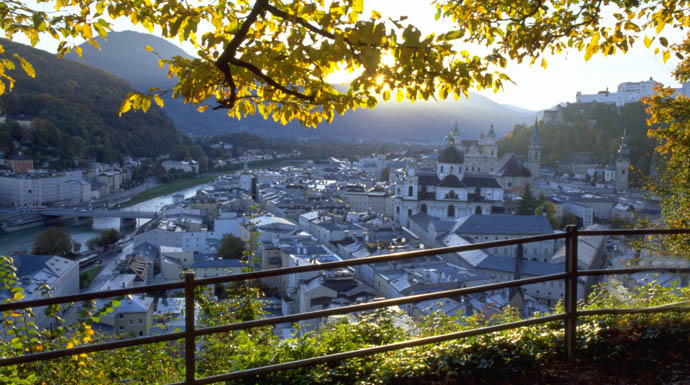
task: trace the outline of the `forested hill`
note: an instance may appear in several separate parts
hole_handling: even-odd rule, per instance
[[[129,112],[118,118],[119,106],[131,88],[128,83],[101,70],[67,59],[60,59],[56,56],[43,51],[2,39],[1,43],[6,51],[0,57],[11,57],[15,52],[28,60],[35,68],[36,78],[29,78],[19,68],[11,72],[17,83],[11,92],[5,92],[0,99],[0,108],[3,114],[14,115],[24,115],[35,118],[30,128],[21,129],[17,125],[5,124],[0,126],[0,145],[6,154],[19,151],[15,146],[18,141],[32,157],[40,162],[49,161],[53,167],[73,167],[75,158],[94,158],[99,161],[112,162],[125,155],[138,156],[153,156],[170,152],[179,140],[179,135],[172,121],[159,107],[152,106],[147,113]]]
[[[542,149],[542,164],[553,165],[559,161],[567,161],[578,153],[588,153],[594,161],[604,164],[608,163],[610,156],[616,154],[624,128],[627,129],[627,142],[630,153],[631,165],[645,173],[650,173],[651,156],[654,151],[655,141],[647,137],[647,130],[645,107],[641,102],[618,107],[609,104],[593,103],[572,103],[560,108],[563,123],[541,123],[539,131]],[[519,154],[526,154],[533,126],[519,125],[498,141],[500,155],[511,152]]]

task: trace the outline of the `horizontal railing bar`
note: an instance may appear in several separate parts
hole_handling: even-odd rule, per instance
[[[610,230],[578,230],[578,236],[600,236],[609,235],[613,236],[624,235],[662,235],[685,234],[690,234],[690,229],[686,228],[682,228],[678,229],[622,229]]]
[[[590,276],[613,275],[617,275],[634,274],[648,272],[659,272],[682,273],[690,273],[690,268],[683,268],[661,267],[645,267],[641,268],[631,268],[609,269],[600,269],[584,270],[578,271],[578,276]]]
[[[496,247],[558,239],[566,237],[566,233],[555,233],[543,235],[526,237],[456,246],[418,250],[339,261],[323,263],[272,269],[251,272],[219,277],[207,278],[194,281],[196,285],[207,285],[223,283],[234,281],[242,281],[284,275],[354,266],[403,260],[450,253],[455,253],[480,249]]]
[[[195,380],[195,385],[200,385],[248,377],[266,373],[274,372],[305,367],[328,362],[339,361],[351,358],[366,356],[384,352],[457,339],[506,330],[527,326],[563,320],[567,316],[564,314],[553,315],[526,320],[491,326],[470,330],[417,339],[379,346],[332,354],[328,355],[293,361],[238,371],[230,373],[206,377]],[[173,385],[184,385],[184,383],[170,384]]]
[[[390,299],[346,306],[335,308],[269,318],[197,329],[196,336],[220,333],[236,330],[242,330],[262,326],[272,325],[287,322],[294,322],[304,320],[373,309],[429,300],[438,299],[500,289],[531,284],[563,279],[567,277],[568,273],[554,274],[497,283],[449,290]]]
[[[144,345],[180,339],[185,338],[185,332],[175,332],[160,335],[134,338],[117,341],[78,346],[73,348],[36,353],[26,355],[0,359],[0,367],[46,360],[75,355],[127,347],[140,345]]]
[[[133,294],[146,293],[166,290],[179,289],[184,288],[184,281],[170,283],[160,284],[119,289],[104,291],[52,297],[23,301],[12,302],[0,304],[0,312],[27,308],[82,301],[104,298],[123,296]]]

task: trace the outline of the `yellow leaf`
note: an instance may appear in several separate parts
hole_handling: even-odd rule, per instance
[[[644,41],[644,45],[648,48],[650,47],[654,39],[655,38],[650,38],[647,36],[645,36]]]
[[[72,342],[68,342],[66,346],[66,349],[69,349],[74,347],[74,344]]]
[[[119,112],[119,116],[121,116],[125,113],[131,109],[131,103],[129,99],[123,101],[120,107]]]
[[[197,109],[198,112],[202,113],[208,109],[208,105],[201,105],[203,106],[199,106]]]
[[[143,112],[147,112],[151,105],[151,99],[149,98],[142,98],[141,103],[141,107],[143,111]]]
[[[153,98],[155,103],[160,107],[163,108],[164,106],[164,102],[162,98],[158,94],[154,94]]]
[[[401,102],[404,98],[404,94],[402,90],[398,90],[398,92],[396,94],[396,100],[397,102]]]
[[[547,67],[547,63],[545,59],[543,58],[542,57],[541,66],[542,68],[546,69]]]
[[[670,52],[671,51],[667,50],[663,52],[663,61],[665,64],[670,57]]]
[[[151,52],[154,50],[148,45],[146,45],[145,48],[147,51]]]
[[[35,76],[35,71],[32,65],[22,57],[17,54],[12,55],[19,60],[21,66],[24,71],[29,77],[34,78]]]
[[[352,3],[352,7],[354,11],[359,13],[363,12],[363,0],[353,0]]]
[[[82,49],[78,46],[76,46],[73,48],[74,50],[81,59],[82,57]]]

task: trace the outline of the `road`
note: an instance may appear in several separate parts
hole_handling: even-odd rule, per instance
[[[133,241],[130,240],[124,244],[123,252],[107,251],[101,254],[100,258],[102,262],[103,269],[99,274],[92,282],[89,288],[82,290],[82,292],[91,292],[98,291],[116,274],[116,270],[118,263],[126,259],[127,254],[131,254],[133,251]]]

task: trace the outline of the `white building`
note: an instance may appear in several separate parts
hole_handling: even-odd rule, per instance
[[[21,288],[24,290],[24,300],[38,299],[48,294],[53,297],[79,294],[79,263],[62,257],[45,255],[17,255],[12,257]],[[60,324],[54,317],[50,317],[45,314],[45,307],[34,308],[35,322],[40,329],[53,329]],[[47,285],[51,290],[47,293],[42,293],[42,285]]]
[[[172,161],[168,160],[161,163],[162,167],[167,171],[174,169],[179,170],[185,172],[189,172],[198,173],[199,171],[198,163],[194,160],[186,161]]]
[[[614,104],[619,107],[629,103],[639,102],[642,98],[655,95],[654,87],[660,84],[650,77],[648,81],[632,82],[624,82],[619,84],[616,92],[609,92],[608,88],[604,91],[600,91],[595,94],[583,94],[580,92],[576,92],[576,103],[591,103],[591,102],[610,104]],[[680,88],[676,89],[677,92],[686,96],[690,95],[690,84],[684,83]]]
[[[69,171],[58,174],[15,174],[7,176],[0,176],[0,201],[16,207],[37,206],[61,203],[74,204],[88,201],[91,197],[90,184],[83,180],[81,171]]]

